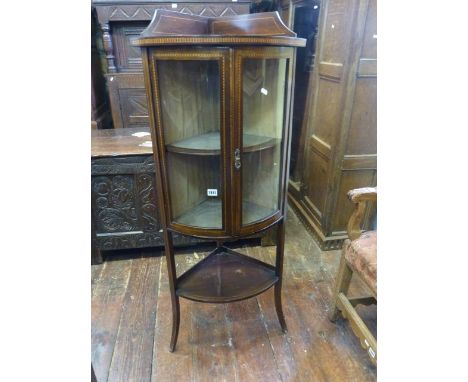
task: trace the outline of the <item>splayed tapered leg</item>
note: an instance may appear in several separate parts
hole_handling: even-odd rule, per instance
[[[174,352],[175,348],[177,342],[180,324],[180,308],[179,297],[175,295],[175,299],[172,300],[172,332],[170,346],[170,352]]]
[[[282,308],[281,292],[282,288],[282,284],[283,262],[284,252],[285,230],[284,220],[281,220],[278,224],[277,230],[276,247],[276,274],[279,278],[278,282],[274,285],[275,306],[278,318],[283,332],[285,333],[287,332],[287,328]]]
[[[275,304],[275,306],[277,314],[283,333],[287,333],[287,327],[284,316],[282,308],[281,293],[281,284],[279,283],[274,286]]]
[[[177,341],[180,323],[180,309],[179,298],[176,294],[176,285],[177,279],[175,262],[174,257],[174,253],[172,233],[166,229],[164,229],[165,251],[168,273],[169,284],[171,296],[172,312],[172,332],[170,345],[169,350],[170,352],[174,352]]]

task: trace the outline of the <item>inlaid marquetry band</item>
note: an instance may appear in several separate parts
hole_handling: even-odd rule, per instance
[[[272,48],[264,48],[254,47],[252,48],[243,48],[236,50],[234,58],[234,73],[235,78],[242,78],[243,62],[246,59],[286,59],[288,63],[286,63],[288,70],[294,57],[292,49]],[[237,96],[237,102],[239,106],[237,109],[237,126],[241,129],[240,140],[240,146],[243,146],[243,140],[242,136],[243,128],[243,98],[242,91],[243,87],[241,81],[237,81],[235,84]],[[269,216],[264,220],[261,223],[273,218],[278,220],[281,215],[279,210],[272,215]],[[285,127],[283,125],[282,150],[284,150]],[[251,227],[256,225],[260,222],[256,222],[247,225],[244,227]],[[242,209],[240,212],[240,218],[242,222]],[[289,100],[285,101],[288,105]],[[242,178],[241,180],[241,189],[242,187]]]
[[[140,38],[132,41],[132,45],[139,46],[170,45],[190,45],[194,44],[205,45],[229,45],[233,44],[238,45],[266,45],[281,46],[304,47],[306,43],[306,39],[301,39],[290,37],[274,37],[270,38],[262,37],[245,37],[241,36],[237,37],[231,37],[217,36],[209,37],[205,36],[195,37],[168,37],[167,35],[163,37]]]
[[[160,133],[160,145],[159,149],[161,153],[165,152],[163,144],[164,140],[162,119],[160,105],[160,96],[159,81],[156,69],[156,61],[161,60],[192,60],[194,59],[212,61],[221,61],[221,66],[220,70],[221,78],[221,131],[222,147],[226,147],[226,138],[225,140],[226,128],[225,124],[226,120],[225,100],[226,84],[225,74],[226,70],[226,59],[225,54],[217,50],[205,50],[204,52],[154,51],[151,56],[151,73],[154,79],[154,89],[156,116],[156,121],[158,129]],[[227,174],[226,169],[227,164],[225,160],[222,161],[222,174],[223,178]],[[227,212],[227,203],[223,203],[223,222]],[[163,171],[162,176],[166,179],[164,184],[168,185],[167,178],[167,174]],[[228,182],[224,182],[223,192],[226,196],[226,189]],[[174,221],[171,215],[166,223],[169,225]],[[163,164],[166,160],[165,156],[163,153]],[[166,190],[167,195],[170,195],[167,189]],[[226,228],[223,226],[222,231]]]

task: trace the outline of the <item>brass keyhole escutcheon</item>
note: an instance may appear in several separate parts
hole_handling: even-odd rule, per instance
[[[234,160],[235,158],[234,165],[235,169],[238,170],[241,168],[241,163],[240,150],[238,147],[234,152]]]

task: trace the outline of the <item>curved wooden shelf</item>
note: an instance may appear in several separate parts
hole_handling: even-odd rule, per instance
[[[259,294],[266,290],[275,284],[278,280],[274,267],[263,262],[228,249],[224,247],[219,247],[204,259],[187,271],[177,279],[177,284],[176,291],[177,295],[194,301],[217,303],[222,303],[242,300]]]
[[[175,219],[174,222],[179,224],[201,228],[222,229],[222,201],[219,199],[207,199]],[[249,224],[263,219],[273,214],[275,210],[263,207],[254,203],[243,201],[242,208],[243,220]]]
[[[220,155],[221,151],[220,146],[221,142],[220,141],[221,138],[219,132],[214,132],[210,133],[207,133],[181,140],[171,144],[167,144],[166,147],[167,151],[183,154],[194,155]],[[264,150],[276,146],[280,141],[279,139],[263,136],[248,134],[243,134],[243,152],[254,152]]]

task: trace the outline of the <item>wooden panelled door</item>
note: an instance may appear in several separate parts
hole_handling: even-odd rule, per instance
[[[327,0],[323,5],[320,15],[316,62],[309,87],[308,104],[305,113],[308,117],[307,138],[304,151],[304,163],[298,176],[301,183],[300,191],[292,189],[289,195],[291,204],[297,211],[302,219],[309,227],[323,249],[338,249],[346,237],[346,225],[353,208],[345,195],[351,189],[376,185],[377,180],[376,113],[377,67],[377,33],[376,16],[377,0]],[[364,222],[364,228],[369,226],[372,210],[368,209]]]

